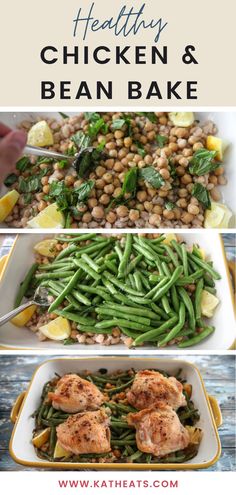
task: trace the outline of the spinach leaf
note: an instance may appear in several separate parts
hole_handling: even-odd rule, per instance
[[[217,153],[217,151],[210,151],[204,148],[201,148],[195,152],[189,164],[189,170],[191,174],[199,176],[204,175],[215,170],[215,169],[219,167],[220,163],[215,161],[214,159]]]
[[[89,121],[90,122],[96,122],[99,118],[100,120],[100,114],[95,112],[84,112],[85,119]]]
[[[208,190],[201,184],[199,183],[195,183],[192,189],[191,193],[198,201],[202,203],[205,208],[210,209],[211,207],[211,202]]]
[[[149,122],[155,123],[157,122],[157,118],[154,112],[137,112],[138,115],[143,116],[149,119],[151,121]]]
[[[70,117],[66,114],[62,112],[59,112],[59,115],[64,119],[68,118]]]
[[[41,170],[39,174],[30,176],[26,178],[20,177],[19,180],[19,192],[23,193],[27,193],[36,192],[42,189],[41,179],[46,175],[50,169],[43,169],[45,170]]]
[[[157,135],[156,137],[156,141],[159,147],[159,148],[163,148],[164,146],[168,141],[168,137],[163,135]]]
[[[67,167],[68,165],[68,161],[64,159],[65,160],[60,160],[58,163],[58,167],[61,169],[63,169]]]
[[[5,178],[4,183],[5,186],[8,187],[12,186],[14,183],[18,181],[18,177],[17,175],[13,173],[14,174],[10,174]]]
[[[148,182],[151,186],[157,189],[158,189],[163,185],[165,184],[165,180],[164,180],[159,172],[152,166],[148,167],[146,167],[142,169],[139,169],[139,178],[143,179]]]
[[[99,119],[92,121],[89,126],[88,130],[88,134],[92,140],[93,139],[94,139],[100,131],[104,134],[106,134],[108,130],[108,126],[103,119],[104,118],[99,118]]]
[[[143,158],[145,157],[146,153],[146,152],[143,146],[140,142],[136,141],[135,144],[137,147],[137,151],[139,155]]]
[[[89,136],[84,134],[82,131],[78,131],[77,133],[72,136],[71,135],[71,140],[73,141],[77,148],[82,148],[82,149],[87,147],[90,146],[91,142],[90,138]]]
[[[91,171],[92,170],[97,167],[99,163],[102,158],[102,150],[100,146],[100,145],[96,148],[88,147],[81,151],[78,157],[77,158],[75,167],[78,175],[79,177],[84,178],[88,176]]]
[[[75,156],[75,155],[77,152],[77,148],[73,145],[69,147],[64,153],[69,156]]]
[[[42,163],[44,163],[49,164],[54,162],[54,159],[53,158],[45,157],[39,157],[37,160],[36,164],[39,165]]]
[[[25,172],[29,165],[30,167],[32,166],[30,162],[30,160],[28,156],[25,156],[18,160],[16,164],[16,169],[20,171],[21,173]]]
[[[169,210],[173,210],[175,208],[175,204],[169,201],[166,201],[165,204],[165,209]]]
[[[129,115],[124,115],[123,118],[120,118],[113,121],[112,126],[111,126],[113,130],[118,130],[122,128],[125,124],[127,127],[127,133],[129,137],[130,135],[131,137],[132,133],[131,119]]]
[[[178,176],[176,171],[176,167],[172,160],[170,159],[169,158],[168,162],[170,170],[170,174],[173,179],[176,179]]]
[[[24,197],[24,204],[27,205],[31,203],[32,199],[32,194],[30,193],[25,193],[23,199]]]
[[[82,185],[77,188],[74,189],[74,193],[76,196],[78,201],[85,201],[88,197],[90,192],[93,188],[95,184],[95,181],[93,180],[89,180],[85,182]]]
[[[138,176],[138,170],[140,170],[136,167],[132,168],[125,174],[123,185],[122,188],[122,195],[125,195],[126,193],[130,193],[132,197],[134,197],[136,193]]]

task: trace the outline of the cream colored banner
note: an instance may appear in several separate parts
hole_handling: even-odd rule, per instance
[[[0,19],[0,51],[1,57],[0,106],[129,106],[226,106],[235,104],[235,34],[236,0],[199,0],[195,2],[188,0],[140,0],[42,0],[9,0],[2,3]],[[108,63],[97,63],[106,59]]]

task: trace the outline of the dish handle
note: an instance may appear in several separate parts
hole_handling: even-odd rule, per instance
[[[12,423],[16,423],[16,421],[18,417],[22,404],[23,401],[26,393],[24,390],[16,399],[11,410],[10,417],[10,419]]]
[[[208,397],[210,404],[211,408],[214,418],[217,429],[218,428],[222,425],[223,421],[221,410],[217,400],[215,397],[208,395]]]
[[[1,276],[6,263],[8,258],[8,254],[4,255],[0,258],[0,278],[1,280]]]

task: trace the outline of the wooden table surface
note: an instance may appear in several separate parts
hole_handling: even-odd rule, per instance
[[[235,355],[212,356],[207,356],[185,355],[185,359],[196,364],[199,368],[203,377],[207,391],[211,395],[217,398],[220,405],[223,417],[223,424],[219,430],[222,447],[222,455],[219,461],[208,470],[221,471],[231,471],[235,470]],[[1,470],[32,470],[16,464],[11,458],[8,451],[9,441],[12,429],[12,425],[9,418],[10,412],[15,399],[22,391],[26,390],[33,372],[37,365],[51,356],[30,356],[18,355],[12,356],[4,354],[0,358],[0,467]],[[176,355],[175,357],[183,357]]]

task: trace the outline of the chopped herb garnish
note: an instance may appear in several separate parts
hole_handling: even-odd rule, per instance
[[[91,142],[90,138],[89,136],[84,134],[82,131],[78,131],[77,133],[70,137],[72,138],[69,138],[73,141],[77,148],[82,149],[87,147],[90,146]],[[76,154],[76,151],[75,152]]]
[[[159,172],[152,166],[148,167],[144,167],[146,168],[139,169],[139,178],[140,178],[146,181],[154,188],[158,189],[163,185],[165,184],[165,181]]]
[[[136,141],[135,144],[137,147],[137,151],[139,155],[143,158],[145,157],[146,153],[146,152],[143,146],[140,142]]]
[[[26,195],[25,193],[23,197],[24,201],[24,204],[27,205],[31,203],[32,199],[32,194],[30,193],[26,193]]]
[[[214,160],[217,153],[217,151],[210,151],[204,148],[201,148],[195,152],[192,158],[189,163],[189,170],[191,174],[199,176],[204,175],[215,170],[219,167],[220,163]]]
[[[124,204],[131,199],[135,197],[137,188],[138,174],[139,168],[135,167],[129,170],[125,175],[121,193],[117,197],[112,199],[107,209],[108,212],[115,204],[116,206],[119,204]],[[131,194],[129,198],[125,198],[126,193],[127,194]]]
[[[41,179],[48,173],[50,169],[45,169],[40,171],[41,172],[36,175],[30,176],[26,178],[20,177],[19,180],[19,192],[22,193],[27,193],[36,192],[42,189]]]
[[[128,136],[130,136],[132,135],[132,131],[131,120],[130,116],[126,115],[124,115],[123,118],[121,118],[113,120],[112,125],[113,126],[111,126],[113,130],[118,130],[122,128],[125,124],[127,127],[127,132]]]
[[[39,157],[37,160],[36,164],[39,165],[43,163],[49,164],[54,162],[54,159],[53,158],[45,157]]]
[[[211,202],[208,190],[201,184],[199,183],[195,183],[193,187],[191,192],[192,196],[194,196],[205,208],[210,209],[211,207]]]
[[[137,115],[143,116],[149,119],[151,121],[149,122],[155,123],[157,122],[157,118],[154,112],[137,112]]]
[[[163,148],[168,141],[168,137],[163,135],[160,135],[160,134],[156,136],[156,141],[159,147],[159,148]]]
[[[68,165],[68,161],[66,160],[60,160],[58,163],[58,167],[61,169],[63,169],[67,167]]]
[[[80,186],[76,188],[70,188],[66,186],[64,181],[56,182],[55,180],[50,186],[49,194],[44,199],[57,202],[58,209],[68,214],[68,223],[69,221],[69,215],[71,212],[74,216],[78,216],[78,212],[77,207],[81,201],[86,201],[90,193],[93,188],[95,183],[93,180],[88,180],[90,181],[85,182]]]

